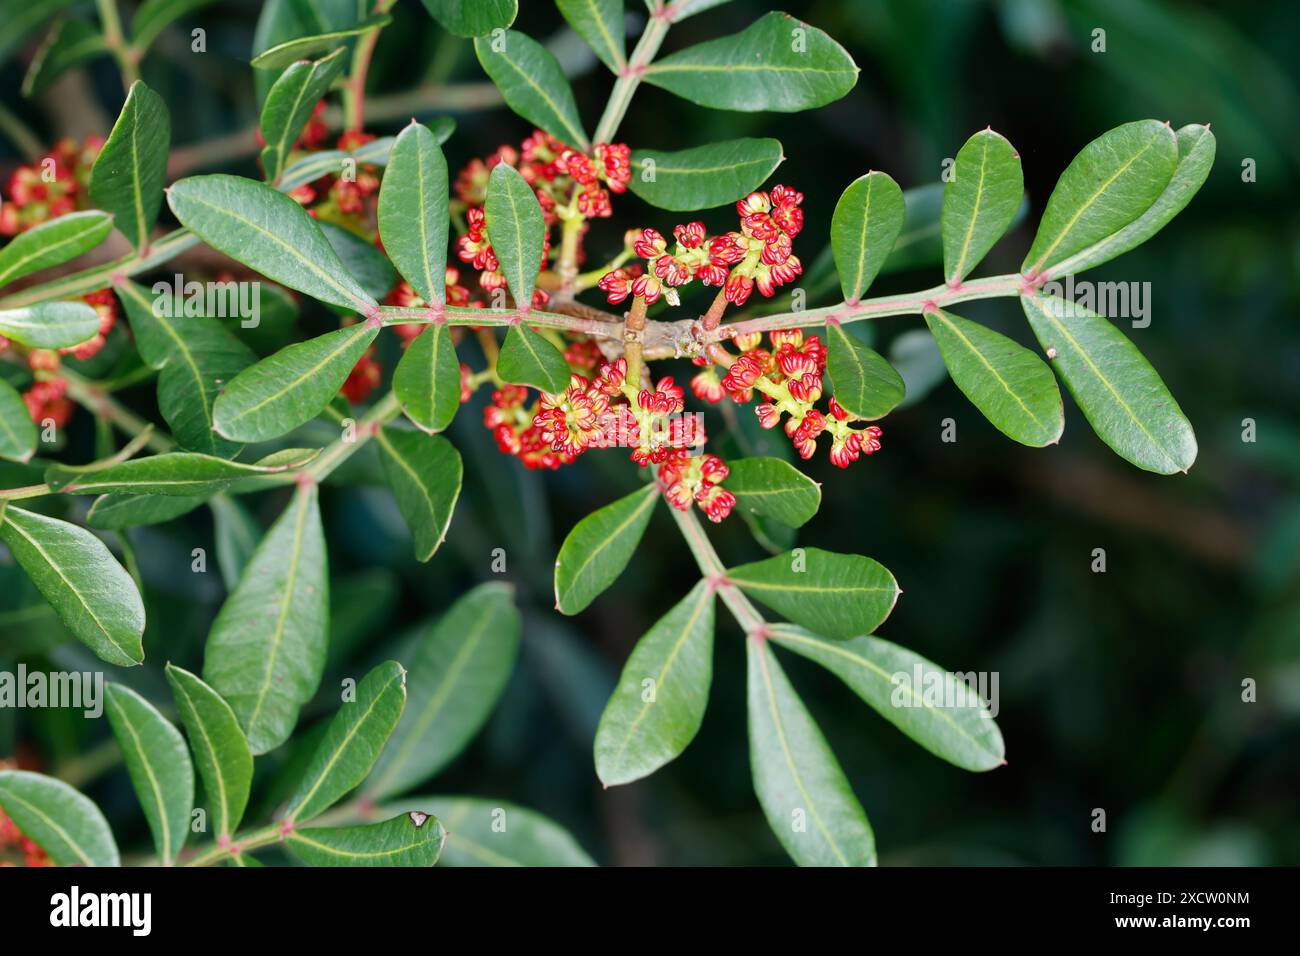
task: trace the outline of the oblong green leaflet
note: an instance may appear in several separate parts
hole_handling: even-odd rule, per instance
[[[167,194],[172,211],[182,223],[209,245],[269,278],[328,304],[363,311],[376,302],[351,276],[311,216],[292,198],[261,182],[224,173],[185,178],[171,185]]]
[[[1054,374],[1040,358],[1014,341],[983,326],[938,309],[925,312],[925,318],[954,382],[995,427],[1017,442],[1034,447],[1041,447],[1058,441],[1064,429],[1063,405]]]
[[[546,230],[543,214],[535,193],[517,170],[505,163],[500,163],[493,168],[488,184],[484,212],[493,250],[518,308],[524,312],[531,308],[534,288],[543,257]]]
[[[589,514],[576,524],[561,546],[555,565],[555,589],[557,610],[570,615],[579,613],[616,580],[630,560],[644,533],[659,492],[655,484],[650,484]]]
[[[1129,339],[1106,319],[1076,303],[1050,295],[1021,296],[1021,304],[1037,338],[1098,436],[1122,458],[1145,470],[1163,474],[1185,473],[1196,459],[1197,444],[1193,429],[1160,377]]]
[[[831,242],[836,268],[846,303],[856,303],[871,284],[889,255],[903,225],[906,207],[902,191],[896,182],[884,172],[871,172],[850,183],[838,201],[832,217]]]
[[[790,620],[826,637],[841,638],[870,634],[886,619],[893,608],[900,590],[892,574],[872,559],[857,555],[836,553],[809,547],[731,569],[725,573],[729,581]]]
[[[49,301],[21,308],[0,311],[0,336],[16,341],[31,348],[54,349],[73,347],[89,340],[99,332],[100,320],[97,312],[85,302]]]
[[[490,37],[478,36],[474,41],[475,51],[482,67],[498,88],[507,105],[518,115],[565,143],[585,151],[590,143],[583,129],[572,90],[556,57],[547,49],[523,33],[508,30]]]
[[[281,69],[300,59],[325,50],[334,50],[352,38],[384,27],[391,23],[391,15],[377,14],[350,26],[338,28],[325,33],[291,39],[275,45],[252,58],[251,65],[259,69]]]
[[[785,158],[780,141],[773,139],[743,138],[677,151],[666,151],[639,149],[632,152],[632,177],[628,185],[633,193],[658,208],[675,211],[692,211],[724,205],[741,199],[760,186]]]
[[[247,804],[253,773],[253,757],[244,734],[230,705],[215,691],[194,674],[169,663],[166,668],[166,674],[176,705],[177,713],[187,732],[217,837],[232,835],[238,827]]]
[[[0,252],[0,286],[29,274],[72,259],[93,248],[103,241],[111,231],[114,217],[97,209],[66,214],[39,224],[14,237]]]
[[[772,625],[768,634],[778,645],[816,662],[841,678],[858,696],[910,738],[935,755],[965,770],[984,771],[1003,765],[1005,751],[1002,737],[986,702],[981,699],[978,692],[950,672],[899,645],[873,637],[857,637],[839,641],[828,640],[803,629],[786,625]]]
[[[139,80],[132,84],[119,116],[93,165],[90,184],[91,199],[97,207],[113,214],[116,227],[137,250],[149,245],[149,235],[161,207],[170,143],[170,120],[166,105],[160,96]]]
[[[564,392],[570,383],[571,370],[561,351],[544,336],[526,323],[518,323],[509,328],[498,358],[497,371],[503,381],[514,384],[530,385],[546,393],[555,395]]]
[[[262,108],[260,126],[265,146],[261,154],[264,173],[268,181],[275,182],[283,170],[289,154],[316,106],[344,66],[346,51],[341,48],[316,61],[293,62],[274,83]]]
[[[1173,175],[1164,190],[1145,212],[1125,227],[1051,267],[1045,272],[1054,277],[1077,273],[1115,258],[1149,239],[1183,209],[1207,179],[1215,157],[1216,141],[1208,126],[1193,124],[1177,130],[1178,162]]]
[[[365,321],[289,346],[237,374],[217,398],[213,407],[214,428],[222,435],[231,439],[249,442],[266,441],[284,435],[317,416],[337,394],[352,369],[378,335],[379,327]]]
[[[680,755],[694,738],[702,723],[711,685],[714,626],[714,589],[708,581],[702,579],[683,600],[668,611],[637,643],[604,710],[595,737],[594,752],[597,775],[605,786],[622,784],[643,778]]]
[[[159,858],[167,865],[174,861],[188,834],[194,795],[194,771],[185,743],[179,731],[157,711],[155,707],[133,690],[117,683],[109,683],[106,688],[106,712],[125,761],[129,776],[150,828]]]
[[[23,462],[28,461],[34,452],[38,436],[36,425],[23,399],[16,389],[6,381],[0,379],[0,457]]]
[[[377,208],[378,222],[384,249],[397,269],[422,299],[429,305],[445,305],[445,281],[449,224],[448,211],[448,174],[446,160],[433,134],[425,127],[412,121],[396,139],[382,183]]]
[[[460,405],[461,390],[460,367],[451,335],[451,326],[444,322],[432,322],[408,346],[393,373],[393,391],[406,416],[418,427],[427,432],[440,432],[449,426]]]
[[[617,75],[626,64],[624,16],[624,6],[622,0],[556,0],[557,6],[565,19],[587,43],[606,66]]]
[[[379,823],[344,827],[317,827],[292,830],[284,840],[285,849],[309,866],[386,867],[431,867],[438,861],[447,835],[437,818],[428,813],[413,810]]]
[[[856,83],[859,70],[847,52],[825,33],[784,13],[770,12],[738,34],[701,43],[651,63],[644,75],[644,81],[665,89],[701,106],[731,110],[794,112],[819,107],[845,96]]]
[[[1072,161],[1058,181],[1046,205],[1039,228],[1020,271],[1029,276],[1037,276],[1071,256],[1123,229],[1147,211],[1159,198],[1171,180],[1178,161],[1178,141],[1170,126],[1151,119],[1118,126],[1087,145]]]
[[[736,459],[727,463],[730,470],[724,488],[734,493],[740,510],[774,519],[790,527],[800,527],[816,514],[821,500],[820,486],[789,463],[781,459],[769,457]]]
[[[300,708],[316,693],[325,664],[328,624],[328,565],[316,485],[300,486],[290,504],[258,544],[237,585],[222,606],[212,626],[205,650],[203,679],[230,704],[246,734],[253,754],[265,753],[284,742],[294,730]]]
[[[213,406],[222,387],[257,359],[253,351],[213,317],[184,314],[184,304],[164,282],[154,285],[152,300],[139,285],[126,280],[114,285],[119,299],[122,303],[141,357],[151,367],[159,370],[157,394],[160,410],[179,446],[224,458],[235,456],[243,446],[220,437],[213,429]],[[232,301],[239,302],[238,285],[225,283],[220,294],[228,312]],[[215,306],[218,284],[211,285]],[[255,305],[260,315],[260,301]]]
[[[120,865],[119,854],[109,826],[101,811],[90,799],[62,781],[33,772],[17,770],[0,770],[0,809],[59,866],[88,866],[115,867]]]
[[[447,843],[439,863],[443,866],[513,867],[588,867],[596,865],[570,833],[548,818],[532,810],[502,800],[437,795],[412,797],[392,802],[378,809],[382,813],[406,811],[423,807],[432,808],[448,831]]]
[[[424,625],[406,655],[409,661],[408,706],[364,789],[368,797],[379,800],[407,791],[433,776],[455,758],[481,729],[495,707],[514,668],[520,641],[521,619],[514,603],[514,589],[505,583],[489,583],[478,586],[460,598],[433,625]]]
[[[131,527],[145,526],[167,522],[190,512],[205,503],[205,497],[191,497],[156,495],[108,494],[99,497],[92,504],[86,516],[86,525],[101,530],[121,530]]]
[[[769,642],[747,639],[749,742],[752,777],[755,791],[772,831],[796,863],[805,866],[873,866],[876,862],[874,836],[867,818],[827,742],[770,650]]]
[[[836,322],[826,326],[827,348],[827,373],[833,393],[838,403],[853,416],[869,420],[881,418],[898,405],[906,396],[906,386],[902,378],[889,362]]]
[[[1019,155],[1009,141],[989,128],[969,138],[956,156],[951,178],[944,185],[941,221],[945,276],[949,283],[960,282],[975,268],[1012,223],[1023,197],[1023,174]]]
[[[425,8],[446,30],[458,36],[465,37],[481,36],[510,26],[515,20],[518,10],[518,0],[423,0]]]
[[[0,536],[14,557],[71,632],[105,662],[127,666],[143,662],[142,639],[146,613],[134,580],[96,536],[75,525],[11,506],[4,510],[0,524]]]
[[[376,667],[356,685],[354,700],[344,700],[309,762],[297,789],[286,810],[285,818],[297,822],[305,822],[317,817],[363,781],[371,770],[401,717],[406,700],[405,671],[399,663],[388,661]]]
[[[463,466],[460,454],[450,442],[441,436],[386,426],[376,435],[385,476],[397,502],[398,508],[412,533],[417,561],[428,561],[444,540],[462,485]]]
[[[108,493],[173,496],[209,496],[224,490],[236,479],[274,474],[290,470],[292,466],[267,466],[243,464],[196,453],[170,452],[107,465],[74,466],[52,465],[45,473],[46,482],[52,490],[67,494],[104,494]]]

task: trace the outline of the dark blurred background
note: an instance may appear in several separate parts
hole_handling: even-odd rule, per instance
[[[781,7],[833,35],[862,66],[859,84],[843,101],[800,115],[711,112],[644,85],[618,137],[635,147],[674,149],[745,135],[779,137],[788,157],[772,179],[804,190],[807,224],[795,251],[813,261],[842,187],[869,169],[887,170],[905,189],[938,181],[942,161],[987,124],[1013,141],[1023,157],[1030,213],[981,266],[978,275],[1016,270],[1055,179],[1085,143],[1115,125],[1139,118],[1212,123],[1219,157],[1201,194],[1156,238],[1087,277],[1151,282],[1152,324],[1123,328],[1163,376],[1197,430],[1201,455],[1188,476],[1162,478],[1133,469],[1101,444],[1067,396],[1067,432],[1059,446],[1032,451],[1005,440],[916,349],[916,316],[873,322],[877,348],[905,357],[916,401],[883,421],[885,451],[840,473],[821,455],[804,467],[824,487],[821,514],[799,532],[799,543],[871,555],[893,571],[905,592],[881,634],[957,671],[996,671],[1008,766],[979,776],[953,769],[906,740],[829,674],[787,654],[781,659],[831,742],[873,824],[883,864],[1300,864],[1300,478],[1297,165],[1300,152],[1295,46],[1300,25],[1294,3],[1166,3],[1153,0],[794,0]],[[552,612],[551,568],[559,541],[584,513],[637,487],[635,469],[619,455],[592,455],[557,474],[529,473],[495,452],[476,406],[460,413],[450,435],[466,456],[466,488],[446,545],[428,565],[416,565],[389,494],[368,484],[365,456],[324,497],[334,579],[333,673],[350,673],[489,572],[490,550],[504,546],[527,620],[520,664],[496,714],[470,749],[426,789],[498,797],[539,809],[568,827],[601,864],[777,864],[785,860],[752,795],[746,746],[743,642],[721,610],[713,691],[703,730],[682,758],[642,783],[603,792],[592,770],[591,744],[600,711],[634,642],[696,579],[688,553],[667,515],[658,514],[624,578],[577,619]],[[182,31],[160,43],[143,74],[169,101],[178,146],[238,134],[257,118],[248,60],[258,4],[223,3],[181,23],[208,29],[208,55],[195,58]],[[149,651],[197,668],[207,625],[223,595],[216,577],[173,573],[212,529],[204,510],[169,527],[132,532],[150,603]],[[372,81],[378,132],[394,132],[421,101],[423,117],[449,112],[436,97],[389,96],[430,84],[482,82],[470,44],[442,36],[418,4],[406,0],[380,41]],[[121,771],[104,774],[106,729],[56,715],[0,713],[0,754],[19,746],[93,789],[124,839],[148,840]],[[17,101],[26,48],[0,71],[6,104],[42,134],[106,132],[122,98],[109,62],[88,65],[38,104]],[[569,68],[588,129],[594,127],[610,85],[550,4],[531,0],[515,27],[553,44]],[[453,168],[527,134],[525,122],[500,107],[455,115],[459,129],[445,147]],[[664,52],[741,29],[772,5],[736,0],[673,27]],[[593,260],[616,252],[623,228],[679,222],[626,194],[587,240]],[[82,651],[30,625],[5,627],[0,653],[91,666]],[[989,300],[955,310],[1027,342],[1033,339],[1014,300]],[[729,564],[764,556],[736,517],[714,533]],[[881,278],[871,294],[920,289],[939,282],[938,264]],[[282,503],[265,494],[249,501],[265,525]],[[250,152],[210,166],[255,175]],[[20,606],[18,578],[6,573],[7,609]],[[161,683],[153,671],[129,675],[146,690]],[[956,420],[957,442],[939,440],[945,418]],[[1092,831],[1093,808],[1106,810],[1107,832]],[[1106,573],[1092,572],[1095,548],[1106,549]],[[1257,702],[1242,702],[1244,680],[1257,684]],[[1105,53],[1092,52],[1094,29],[1105,30]],[[718,209],[701,217],[718,226],[733,216]],[[1242,182],[1245,159],[1254,160],[1257,181]],[[641,22],[644,5],[627,2],[630,22]]]

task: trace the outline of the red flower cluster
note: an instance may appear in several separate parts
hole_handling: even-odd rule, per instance
[[[830,459],[837,467],[846,467],[863,454],[871,455],[880,449],[881,428],[874,425],[858,428],[851,426],[855,419],[831,396],[826,414],[814,407],[823,395],[823,375],[826,364],[826,348],[817,335],[805,337],[801,329],[774,331],[770,333],[771,349],[761,349],[761,334],[755,333],[732,339],[743,350],[719,380],[712,366],[697,374],[690,384],[696,396],[711,403],[720,402],[724,394],[737,403],[749,403],[757,390],[766,400],[757,404],[756,411],[761,426],[770,430],[780,424],[785,415],[784,430],[801,457],[808,460],[816,452],[816,439],[826,432],[832,437]]]
[[[353,403],[363,402],[380,383],[383,368],[373,357],[375,349],[372,345],[359,359],[340,388],[340,393]]]
[[[517,169],[536,193],[548,226],[575,213],[585,218],[603,218],[612,215],[610,193],[623,194],[631,177],[630,148],[624,144],[596,144],[590,156],[540,130],[535,130],[518,149],[505,144],[485,160],[473,159],[457,176],[454,187],[457,197],[469,208],[483,205],[492,168],[503,162]]]
[[[677,451],[658,469],[658,477],[666,498],[670,505],[680,510],[689,510],[692,502],[697,503],[711,521],[719,523],[729,515],[736,502],[734,494],[719,485],[729,474],[729,469],[719,456],[709,454],[693,457],[683,451]]]
[[[506,287],[506,278],[500,270],[499,262],[493,249],[488,235],[484,210],[480,207],[468,209],[466,216],[468,232],[458,239],[458,255],[461,260],[480,271],[479,283],[482,288],[489,292]],[[545,306],[549,300],[549,294],[539,287],[534,290],[531,306],[538,308]],[[541,267],[545,269],[549,253],[550,237],[548,232],[544,238]]]
[[[54,147],[50,155],[37,163],[17,167],[7,183],[8,198],[0,204],[0,235],[13,236],[51,219],[87,206],[90,171],[104,141],[101,136],[89,136],[80,147],[72,138],[61,139]]]
[[[381,181],[379,169],[371,163],[356,166],[355,175],[331,174],[291,190],[288,194],[302,205],[315,217],[375,240],[375,208]],[[358,131],[347,131],[339,137],[335,148],[346,151],[352,151],[375,139],[374,134]],[[323,132],[312,130],[310,125],[298,142],[298,147],[313,147],[322,145]]]
[[[698,278],[704,286],[724,286],[726,300],[738,306],[745,303],[755,287],[766,297],[771,297],[777,288],[802,274],[802,264],[792,250],[793,237],[803,228],[802,194],[779,184],[769,192],[754,192],[736,204],[740,217],[740,230],[709,237],[702,222],[692,222],[676,226],[673,231],[676,242],[670,253],[667,240],[654,228],[642,229],[633,243],[633,252],[647,261],[644,273],[637,267],[623,267],[607,273],[598,283],[612,305],[623,302],[629,295],[641,297],[650,305],[662,296],[674,305],[680,304],[676,289]]]

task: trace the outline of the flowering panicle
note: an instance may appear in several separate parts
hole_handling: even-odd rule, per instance
[[[0,204],[0,235],[13,236],[49,220],[80,209],[90,208],[88,190],[91,169],[104,142],[103,136],[91,135],[80,145],[69,137],[57,142],[48,156],[33,164],[20,166],[11,175],[6,186],[7,197]]]
[[[766,298],[775,294],[775,289],[802,274],[802,263],[793,253],[793,239],[803,228],[802,193],[778,184],[769,192],[754,192],[737,203],[741,229],[708,237],[703,223],[696,221],[676,226],[672,232],[676,241],[670,251],[668,240],[654,228],[643,229],[633,238],[632,249],[646,263],[643,273],[624,266],[610,271],[597,284],[612,305],[622,302],[630,295],[643,297],[648,305],[662,297],[674,305],[680,304],[677,289],[697,279],[705,286],[723,287],[726,301],[742,306],[756,287]]]
[[[760,425],[767,430],[781,425],[800,456],[807,460],[815,453],[817,439],[824,433],[831,435],[830,459],[837,467],[846,467],[864,454],[869,455],[879,450],[882,431],[878,426],[853,427],[854,418],[830,395],[826,413],[815,407],[824,395],[825,345],[817,335],[805,337],[801,329],[776,330],[769,334],[770,348],[762,348],[760,334],[733,337],[733,343],[743,349],[719,380],[711,365],[692,379],[692,390],[698,397],[715,404],[725,395],[738,403],[749,403],[758,392],[762,398],[755,409]]]

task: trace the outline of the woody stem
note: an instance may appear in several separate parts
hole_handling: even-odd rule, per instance
[[[638,390],[641,386],[642,364],[642,337],[646,324],[646,315],[647,305],[644,296],[636,296],[633,301],[632,308],[625,321],[623,334],[624,340],[624,353],[627,363],[626,381]]]

